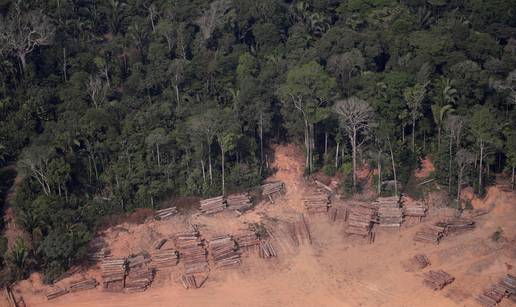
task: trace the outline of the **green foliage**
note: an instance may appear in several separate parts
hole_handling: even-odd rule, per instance
[[[496,242],[500,241],[500,240],[503,236],[503,230],[502,228],[498,228],[491,236],[491,240],[492,240]]]

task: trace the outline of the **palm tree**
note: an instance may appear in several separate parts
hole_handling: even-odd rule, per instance
[[[22,238],[18,237],[13,245],[7,254],[6,260],[10,266],[13,273],[16,279],[19,279],[23,278],[31,264],[33,263],[33,259],[30,258],[29,250],[25,242]]]
[[[456,102],[458,93],[456,89],[453,86],[453,81],[445,77],[441,77],[437,85],[436,92],[437,99],[436,103],[431,106],[432,111],[434,120],[438,130],[438,151],[440,151],[441,138],[441,134],[442,126],[446,117],[448,113],[453,111],[453,104]]]

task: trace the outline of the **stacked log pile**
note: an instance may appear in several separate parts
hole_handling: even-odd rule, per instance
[[[237,245],[235,241],[231,236],[227,235],[215,237],[209,240],[209,252],[217,268],[232,268],[240,265],[241,261],[240,257],[240,253]]]
[[[202,213],[207,214],[212,214],[217,213],[223,211],[226,206],[226,204],[223,196],[220,196],[212,198],[203,200],[200,201],[200,209]]]
[[[328,194],[324,192],[306,196],[303,198],[303,202],[305,206],[305,207],[309,213],[323,213],[327,212],[330,206],[330,198]]]
[[[360,205],[355,205],[350,208],[348,216],[348,225],[345,232],[349,235],[357,235],[365,237],[371,237],[371,232],[374,220],[376,222],[376,211],[374,207],[368,207]]]
[[[127,270],[127,262],[126,258],[105,258],[101,264],[101,272],[103,289],[106,291],[122,291],[124,287],[124,283],[125,277]]]
[[[152,267],[158,270],[175,266],[178,264],[179,256],[178,252],[174,249],[163,249],[159,250],[155,250],[151,252]]]
[[[51,300],[64,295],[68,293],[69,291],[68,289],[55,286],[53,286],[49,288],[46,293],[47,300]]]
[[[239,249],[244,250],[252,248],[253,248],[261,243],[258,237],[254,231],[250,230],[240,230],[234,237],[235,240]]]
[[[473,220],[467,219],[456,218],[454,219],[448,219],[437,223],[436,226],[443,227],[445,230],[445,235],[455,235],[460,234],[467,231],[472,230],[475,228],[475,223]]]
[[[186,275],[182,275],[181,278],[182,283],[185,289],[194,289],[201,288],[204,283],[207,279],[208,277],[207,275],[203,276]]]
[[[421,222],[422,218],[426,216],[426,213],[427,209],[423,203],[421,202],[404,202],[402,197],[403,208],[404,210],[404,216],[411,221],[414,221]]]
[[[414,271],[423,269],[431,264],[430,263],[430,262],[426,255],[422,254],[416,254],[416,255],[408,260],[405,266],[405,267],[407,271]]]
[[[240,194],[234,194],[227,196],[226,201],[228,210],[244,211],[248,209],[252,206],[252,201],[248,193],[242,193]]]
[[[154,276],[154,272],[152,268],[146,266],[130,269],[128,274],[125,279],[125,292],[140,292],[144,291],[149,287],[153,280]]]
[[[435,226],[431,225],[427,225],[421,229],[417,232],[414,238],[414,241],[425,243],[429,243],[438,244],[443,237],[444,235],[445,228],[443,227]]]
[[[178,213],[178,211],[176,207],[171,207],[169,208],[158,210],[155,212],[155,217],[156,219],[165,220],[170,218]]]
[[[488,307],[495,306],[502,301],[502,298],[516,295],[516,277],[509,274],[504,278],[496,283],[487,290],[477,297],[476,300],[479,304]]]
[[[209,271],[209,268],[206,255],[206,250],[203,245],[199,232],[197,230],[193,230],[177,234],[174,236],[176,249],[178,249],[180,258],[185,265],[185,271],[187,275],[197,273],[205,272]]]
[[[266,258],[275,257],[278,255],[277,254],[272,244],[269,240],[262,240],[260,241],[259,250],[259,256],[262,258]]]
[[[85,279],[70,283],[69,289],[71,293],[76,292],[88,290],[96,288],[97,284],[97,281],[93,278],[88,278],[90,279]]]
[[[141,253],[127,258],[127,264],[129,269],[131,269],[145,265],[149,264],[152,261],[147,253]]]
[[[277,182],[273,182],[262,185],[262,195],[268,197],[271,203],[274,203],[273,196],[274,194],[281,193],[284,191],[284,183],[279,181]]]
[[[308,224],[305,219],[303,215],[302,215],[300,219],[294,222],[289,223],[288,228],[291,238],[295,245],[298,246],[304,243],[307,243],[312,244],[312,240],[311,235]]]
[[[378,207],[378,220],[380,226],[389,227],[400,227],[403,220],[403,211],[399,204],[399,197],[395,196],[393,197],[381,197],[376,200],[376,203]]]
[[[442,270],[437,270],[439,271],[430,271],[424,274],[424,282],[423,280],[424,285],[434,290],[440,290],[446,286],[447,285],[452,283],[455,279],[454,277]]]

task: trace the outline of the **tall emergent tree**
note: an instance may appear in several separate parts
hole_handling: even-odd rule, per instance
[[[365,140],[366,134],[373,124],[374,115],[374,111],[367,102],[354,96],[347,99],[337,101],[334,108],[335,112],[340,116],[340,121],[341,125],[345,130],[349,138],[352,147],[353,181],[353,186],[356,190],[356,164],[357,149]]]

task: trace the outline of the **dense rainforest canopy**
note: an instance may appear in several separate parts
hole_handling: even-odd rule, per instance
[[[436,166],[435,177],[455,200],[460,187],[470,185],[481,195],[496,173],[514,174],[516,163],[516,0],[305,0],[178,0],[168,1],[146,0],[0,0],[0,163],[4,168],[0,193],[2,201],[13,178],[12,168],[23,176],[12,205],[18,222],[31,239],[17,240],[7,252],[4,237],[0,244],[0,252],[4,265],[2,282],[24,277],[30,270],[42,270],[50,281],[86,255],[88,243],[103,217],[144,207],[155,208],[166,198],[184,196],[209,196],[256,186],[267,174],[268,145],[284,140],[305,145],[307,174],[320,170],[329,174],[344,173],[344,189],[350,193],[361,190],[354,171],[365,162],[378,169],[374,180],[379,193],[400,193],[421,156],[431,156]]]

